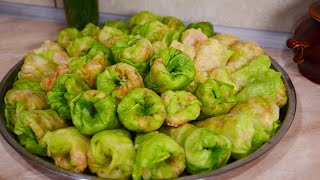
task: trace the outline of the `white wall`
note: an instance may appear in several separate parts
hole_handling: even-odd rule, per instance
[[[217,25],[235,27],[286,32],[292,32],[300,18],[309,16],[307,14],[309,5],[316,0],[99,0],[99,7],[101,12],[127,15],[131,15],[140,11],[145,10],[152,11],[161,15],[169,15],[178,17],[187,22],[204,21],[210,21]],[[10,2],[18,2],[28,4],[33,4],[45,6],[54,7],[54,0],[3,0]],[[58,7],[63,7],[63,0],[56,0]]]

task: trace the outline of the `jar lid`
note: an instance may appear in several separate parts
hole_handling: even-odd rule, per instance
[[[309,15],[315,20],[319,22],[320,22],[320,1],[316,1],[318,2],[315,2],[312,4],[311,5],[309,8]]]

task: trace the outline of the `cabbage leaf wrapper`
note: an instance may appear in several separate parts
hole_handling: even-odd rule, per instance
[[[100,30],[100,31],[98,35],[98,41],[102,43],[104,45],[109,48],[111,48],[111,47],[117,40],[121,40],[126,38],[127,36],[127,34],[120,30],[115,27],[105,26]]]
[[[234,52],[222,44],[217,40],[212,38],[209,38],[208,40],[200,44],[196,50],[196,55],[193,61],[198,72],[209,72],[217,68],[226,66],[227,63],[229,59],[233,54]]]
[[[272,98],[277,104],[280,108],[284,106],[287,102],[287,98],[286,89],[281,78],[281,73],[274,70],[270,68],[271,62],[269,56],[265,55],[261,55],[252,61],[242,68],[236,71],[231,75],[233,80],[236,84],[239,89],[241,89],[236,96],[238,101],[242,101],[249,98],[254,97],[258,97]]]
[[[116,28],[127,34],[129,33],[129,28],[128,24],[124,23],[126,22],[113,20],[109,20],[104,22],[104,26],[107,26]]]
[[[60,129],[50,132],[50,131],[46,133],[39,143],[43,148],[45,148],[49,157],[53,158],[55,165],[64,169],[70,170],[76,172],[83,172],[88,165],[87,154],[89,146],[90,139],[86,136],[80,133],[74,126]]]
[[[208,38],[212,37],[215,33],[214,32],[214,28],[212,24],[213,23],[203,21],[203,22],[192,23],[187,26],[187,29],[191,29],[192,28],[197,29],[201,29],[201,30]]]
[[[90,49],[95,45],[99,43],[93,38],[89,36],[84,36],[86,37],[83,37],[76,39],[70,43],[66,49],[70,57],[79,57],[87,54]]]
[[[88,90],[83,92],[74,98],[70,102],[70,109],[71,113],[72,121],[75,127],[83,134],[88,135],[92,135],[104,130],[117,128],[121,125],[116,115],[117,104],[115,100],[109,95],[102,91],[96,90]]]
[[[183,52],[188,55],[189,55],[189,56],[192,60],[193,61],[196,55],[196,53],[194,47],[193,47],[189,45],[185,45],[180,42],[176,40],[175,40],[171,42],[170,47],[181,50]]]
[[[230,46],[230,49],[235,52],[234,53],[227,63],[227,65],[231,70],[231,72],[233,72],[241,68],[246,65],[259,56],[264,54],[264,50],[256,43],[251,41],[238,41],[236,42]]]
[[[168,46],[170,45],[173,40],[179,40],[181,37],[182,32],[180,31],[172,30],[166,25],[157,20],[151,20],[153,21],[149,21],[144,24],[140,26],[135,27],[134,32],[133,30],[132,34],[147,38],[150,42],[163,41]]]
[[[69,70],[68,68],[68,73],[72,74],[76,76],[88,84],[90,88],[95,88],[96,86],[96,79],[98,75],[99,74],[104,71],[106,67],[111,62],[106,61],[105,59],[105,55],[101,52],[98,53],[92,57],[90,55],[82,56],[78,58],[73,59],[70,63]]]
[[[153,55],[153,47],[151,43],[148,39],[139,37],[140,36],[130,36],[122,40],[119,40],[114,43],[111,48],[112,52],[113,53],[115,62],[121,62],[129,64],[135,67],[139,72],[142,77],[145,77],[149,69],[149,62]]]
[[[217,39],[220,43],[229,48],[235,43],[241,40],[240,39],[240,38],[234,35],[230,34],[222,33],[218,33],[220,34],[217,34],[212,37],[213,39]]]
[[[186,156],[186,165],[187,169],[191,174],[195,174],[203,172],[207,172],[225,166],[230,158],[232,146],[229,139],[222,135],[217,135],[213,132],[207,129],[195,127],[194,125],[187,123],[178,127],[167,127],[163,126],[160,131],[170,136],[184,148]]]
[[[98,133],[93,136],[90,142],[90,147],[88,153],[88,162],[89,168],[92,173],[96,173],[99,177],[115,179],[129,179],[132,174],[136,153],[132,142],[130,133],[126,130],[122,129],[115,129],[111,130],[106,130]]]
[[[70,109],[69,106],[69,102],[75,97],[82,92],[90,89],[88,85],[86,83],[75,76],[70,74],[66,75],[59,75],[52,89],[47,93],[48,103],[53,110],[56,110],[63,119],[71,119]]]
[[[5,116],[7,121],[7,125],[11,130],[20,116],[20,114],[24,111],[31,110],[35,110],[46,109],[50,107],[47,103],[47,99],[46,94],[43,90],[38,79],[36,78],[30,78],[26,79],[19,79],[13,83],[13,88],[7,92],[4,98],[5,106],[5,110],[4,108]]]
[[[196,91],[195,95],[197,96],[202,105],[200,118],[202,119],[206,117],[211,117],[220,115],[228,113],[232,107],[236,104],[235,92],[233,86],[229,86],[228,84],[220,83],[219,82],[212,79],[207,79],[204,83],[200,84]]]
[[[24,63],[21,68],[21,70],[18,74],[19,79],[23,79],[36,78],[40,81],[42,78],[47,77],[55,73],[56,67],[57,69],[58,64],[52,60],[40,55],[41,54],[36,54],[33,52],[31,52],[24,56]]]
[[[100,30],[100,28],[92,23],[89,23],[82,29],[81,34],[84,36],[89,36],[97,40],[97,37]]]
[[[163,17],[162,22],[164,24],[168,26],[170,30],[174,30],[180,32],[184,31],[185,29],[184,23],[179,19],[175,17],[169,16],[165,16],[167,17]]]
[[[184,171],[185,167],[185,153],[183,148],[174,140],[170,137],[162,133],[156,131],[146,134],[142,134],[137,136],[134,143],[137,151],[133,173],[132,177],[134,180],[145,179],[169,179],[176,178]]]
[[[132,90],[136,88],[143,88],[144,86],[143,80],[136,68],[128,64],[124,63],[117,63],[117,64],[110,66],[107,67],[105,71],[97,76],[97,89],[106,92],[107,94],[111,94],[111,96],[120,100],[125,96]]]
[[[62,47],[66,49],[71,42],[78,38],[81,38],[82,36],[82,35],[79,30],[75,28],[69,27],[64,29],[59,32],[57,41]]]
[[[190,93],[185,91],[173,91],[169,90],[161,94],[161,97],[164,103],[166,110],[167,115],[165,120],[167,125],[176,127],[183,124],[196,119],[200,114],[201,106],[201,104],[197,97]]]
[[[40,139],[44,136],[47,131],[53,131],[58,129],[67,127],[69,124],[64,120],[53,110],[49,109],[45,110],[36,110],[26,111],[22,112],[16,123],[14,127],[14,133],[17,134],[19,140],[22,145],[26,147],[29,152],[40,155],[45,156],[47,155],[44,148],[38,143]]]
[[[190,28],[192,29],[188,29],[183,32],[181,38],[181,43],[184,45],[191,46],[195,49],[196,49],[203,43],[207,41],[208,41],[209,38],[199,29]]]
[[[161,97],[151,90],[146,88],[136,88],[127,94],[120,102],[118,106],[117,111],[119,119],[124,127],[131,131],[138,132],[142,132],[146,133],[149,132],[154,131],[160,128],[164,121],[166,117],[166,111],[163,103]]]
[[[238,103],[230,112],[235,114],[238,113],[238,114],[247,113],[254,115],[254,117],[252,120],[253,125],[255,129],[255,133],[253,137],[252,144],[252,151],[253,151],[259,148],[262,144],[266,142],[273,136],[280,126],[281,122],[279,121],[280,109],[276,102],[271,98],[254,97]]]
[[[243,102],[239,102],[236,106],[233,107],[231,111],[227,114],[209,118],[201,121],[193,123],[198,127],[206,128],[212,131],[216,134],[223,135],[231,141],[232,145],[232,157],[236,159],[240,159],[245,157],[253,152],[270,139],[273,134],[275,133],[279,126],[279,107],[272,100],[259,97],[251,98]]]
[[[172,91],[180,90],[187,86],[191,82],[192,82],[195,76],[196,72],[195,66],[189,56],[181,51],[177,49],[172,48],[168,48],[161,51],[153,57],[150,61],[151,66],[150,71],[147,75],[144,80],[146,87],[155,90],[158,94],[168,90],[174,90]]]
[[[143,11],[141,12],[140,12],[130,17],[129,22],[129,26],[131,31],[137,26],[143,25],[144,24],[149,21],[154,20],[162,21],[162,17],[149,11]]]

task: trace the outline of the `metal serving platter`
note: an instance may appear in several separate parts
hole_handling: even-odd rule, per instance
[[[293,122],[296,110],[296,103],[297,103],[295,90],[291,80],[288,75],[280,65],[276,61],[271,58],[272,64],[272,68],[282,73],[282,78],[287,89],[288,103],[281,109],[280,114],[280,120],[283,124],[281,126],[274,136],[266,143],[257,150],[248,156],[244,158],[230,163],[224,167],[204,173],[192,175],[185,174],[177,179],[183,180],[196,179],[206,179],[210,177],[210,179],[220,174],[227,173],[252,161],[256,159],[265,153],[278,143],[288,130],[292,122]],[[10,131],[6,126],[6,122],[4,114],[4,107],[5,109],[4,99],[6,92],[11,89],[13,84],[16,79],[18,73],[24,61],[21,60],[10,70],[2,80],[0,86],[0,107],[0,132],[6,141],[20,154],[31,164],[36,167],[41,169],[55,176],[59,176],[63,179],[102,179],[95,176],[89,174],[85,174],[77,173],[57,167],[52,162],[47,159],[43,159],[36,155],[30,153],[22,146],[19,143],[16,135]]]

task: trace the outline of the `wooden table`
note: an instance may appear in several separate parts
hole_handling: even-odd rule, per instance
[[[297,95],[297,109],[294,121],[289,130],[277,145],[258,159],[250,163],[218,177],[216,179],[264,179],[268,180],[273,179],[320,179],[320,118],[320,86],[311,82],[299,74],[296,64],[292,62],[292,53],[288,51],[273,49],[267,49],[266,52],[276,60],[286,71],[289,75],[295,87]],[[43,41],[47,39],[55,40],[60,29],[64,28],[63,24],[48,22],[33,21],[13,18],[0,15],[0,80],[8,72],[11,67],[21,60],[23,55],[32,50],[40,46]],[[58,177],[32,166],[21,156],[0,136],[0,179],[30,179],[34,180],[51,179],[51,178],[58,179]]]

